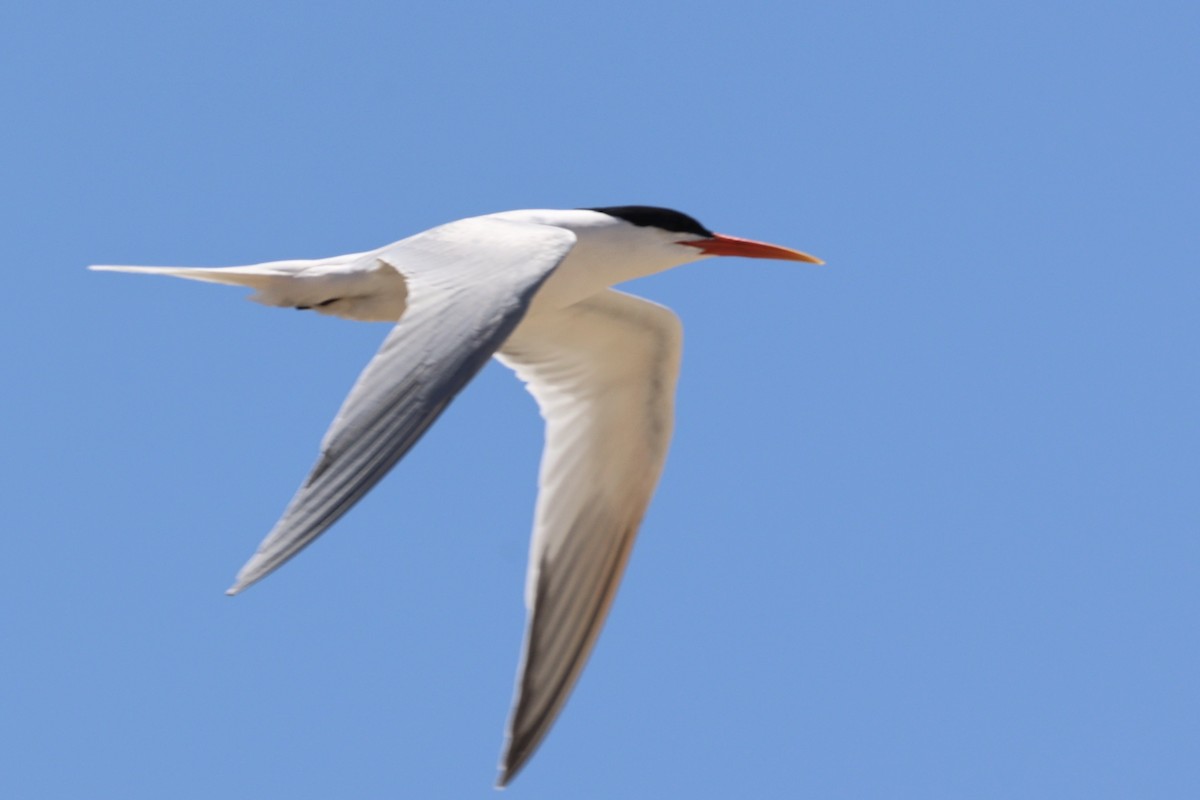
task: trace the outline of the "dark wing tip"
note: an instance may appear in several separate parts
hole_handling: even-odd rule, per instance
[[[495,785],[496,789],[503,789],[517,776],[529,761],[547,731],[546,729],[539,730],[535,729],[528,729],[519,738],[510,737],[506,745],[499,769],[499,773]]]

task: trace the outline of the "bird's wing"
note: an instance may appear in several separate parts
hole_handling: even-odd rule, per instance
[[[528,319],[504,345],[498,357],[518,373],[536,399],[547,426],[526,590],[528,621],[498,785],[506,785],[530,757],[555,720],[588,658],[612,601],[639,526],[661,472],[673,427],[673,401],[681,350],[681,327],[675,314],[659,305],[611,290],[550,315]]]
[[[367,256],[392,266],[406,278],[408,294],[408,309],[357,380],[325,436],[318,461],[280,519],[241,571],[228,593],[235,594],[276,569],[333,524],[395,465],[489,358],[519,322],[535,292],[575,244],[575,234],[562,228],[484,218],[472,218],[431,229]]]

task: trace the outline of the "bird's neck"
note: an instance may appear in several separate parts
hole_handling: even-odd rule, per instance
[[[577,232],[578,242],[539,291],[531,311],[544,308],[562,308],[616,285],[638,278],[656,274],[700,258],[703,254],[674,253],[664,248],[646,248],[631,238],[610,235],[590,236],[585,232]]]

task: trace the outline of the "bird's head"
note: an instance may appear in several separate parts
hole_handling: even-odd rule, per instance
[[[798,261],[815,264],[824,264],[822,260],[801,251],[748,239],[713,232],[689,215],[670,209],[648,206],[621,206],[584,209],[601,213],[641,229],[642,237],[672,251],[679,256],[680,264],[711,256],[736,256],[753,258]]]
[[[539,293],[539,302],[546,305],[565,306],[612,286],[715,256],[739,256],[751,258],[785,260],[821,264],[821,260],[797,250],[713,232],[689,215],[666,208],[643,206],[618,206],[568,210],[534,209],[497,213],[489,217],[565,228],[576,235],[576,243],[553,277]]]

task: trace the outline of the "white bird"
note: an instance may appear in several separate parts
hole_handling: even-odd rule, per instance
[[[225,268],[94,266],[90,269],[160,274],[254,288],[256,301],[358,320],[397,323],[355,384],[324,437],[315,467],[227,593],[235,594],[266,576],[308,545],[360,500],[407,452],[492,355],[516,372],[536,400],[547,425],[526,582],[527,625],[497,786],[504,787],[526,763],[549,730],[577,680],[600,631],[664,463],[673,425],[673,401],[681,351],[681,326],[675,314],[662,306],[612,289],[613,285],[716,255],[823,263],[797,250],[714,233],[684,213],[656,207],[628,206],[587,209],[512,211],[454,221],[372,251],[316,260],[284,261]]]

